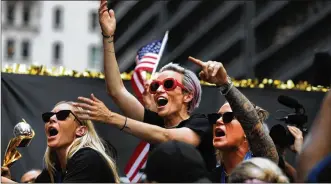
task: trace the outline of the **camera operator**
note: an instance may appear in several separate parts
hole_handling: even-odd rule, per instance
[[[288,113],[287,116],[280,118],[275,119],[285,122],[286,126],[279,124],[272,127],[270,131],[270,135],[275,143],[278,153],[279,157],[279,166],[287,176],[291,182],[294,182],[296,175],[296,169],[287,162],[285,158],[287,149],[291,150],[293,153],[298,154],[300,153],[303,145],[303,134],[307,131],[304,125],[307,123],[307,117],[305,114],[305,110],[303,106],[296,100],[290,97],[282,95],[278,97],[278,102],[284,105],[295,110],[295,113]],[[277,110],[285,112],[287,111],[281,110]]]
[[[303,144],[303,135],[302,131],[298,128],[297,127],[288,125],[288,127],[287,125],[289,131],[293,136],[295,138],[294,140],[294,144],[290,146],[290,151],[291,149],[294,153],[299,154],[301,151]]]
[[[300,153],[303,143],[303,134],[301,130],[295,126],[287,125],[287,129],[281,125],[279,124],[271,128],[270,135],[271,136],[276,146],[278,152],[279,158],[279,162],[278,166],[280,167],[290,180],[293,183],[296,176],[296,169],[292,166],[286,161],[286,151],[289,150],[296,154]],[[293,139],[290,138],[292,137]]]

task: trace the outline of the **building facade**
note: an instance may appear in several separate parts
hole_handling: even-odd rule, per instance
[[[62,66],[69,69],[80,71],[84,71],[85,69],[97,71],[101,71],[101,33],[98,21],[98,11],[99,1],[6,1],[2,1],[2,65],[17,63],[31,65],[31,64],[44,65],[48,67],[53,66]]]

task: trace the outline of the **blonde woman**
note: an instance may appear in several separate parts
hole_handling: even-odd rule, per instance
[[[79,120],[73,112],[80,109],[72,106],[72,102],[61,102],[56,104],[53,110],[42,114],[42,118],[45,123],[45,131],[47,139],[47,148],[44,157],[46,167],[41,174],[37,177],[36,182],[41,182],[46,183],[53,182],[60,183],[65,182],[74,183],[78,182],[99,183],[119,183],[119,178],[115,163],[110,156],[105,153],[105,148],[94,127],[91,121],[87,120]]]
[[[268,112],[261,108],[249,102],[248,99],[243,97],[242,95],[241,100],[246,101],[246,105],[236,105],[238,102],[230,104],[230,102],[225,103],[220,109],[218,113],[220,118],[215,123],[213,126],[214,133],[213,144],[216,150],[216,155],[219,165],[217,168],[212,171],[211,178],[212,182],[219,182],[224,183],[228,182],[228,177],[232,172],[235,167],[243,161],[250,159],[253,157],[263,157],[268,158],[278,164],[278,156],[276,148],[269,135],[267,129],[263,124],[268,116]],[[245,108],[249,103],[251,106],[251,114],[245,112]],[[237,95],[241,94],[238,90]]]
[[[257,157],[256,158],[252,158],[248,160],[244,161],[238,165],[236,167],[233,171],[229,177],[229,182],[232,183],[289,183],[289,179],[285,176],[281,169],[273,162],[265,158],[261,158]]]

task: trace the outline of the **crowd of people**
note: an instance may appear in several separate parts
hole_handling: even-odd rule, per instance
[[[331,181],[326,172],[330,170],[331,136],[328,132],[330,128],[331,93],[329,92],[323,103],[321,111],[314,123],[304,145],[302,132],[294,126],[287,127],[295,139],[295,143],[288,147],[282,147],[275,143],[264,123],[268,115],[267,111],[253,103],[235,87],[221,62],[213,61],[205,62],[189,56],[188,60],[201,67],[200,79],[216,85],[227,102],[220,107],[219,112],[210,112],[210,114],[197,114],[192,112],[199,107],[202,92],[199,79],[193,72],[176,64],[170,63],[162,67],[145,86],[144,99],[144,105],[126,89],[121,78],[114,47],[114,35],[116,27],[115,11],[107,9],[107,0],[101,0],[99,12],[100,25],[102,30],[104,53],[104,68],[106,85],[108,94],[124,114],[115,113],[93,94],[89,97],[78,97],[77,102],[69,102],[65,101],[57,103],[52,110],[41,115],[45,125],[45,131],[47,139],[47,148],[44,156],[45,168],[40,172],[33,171],[34,175],[20,182],[39,182],[48,183],[53,182],[60,183],[65,182],[116,183],[120,182],[118,171],[114,158],[108,153],[104,142],[97,133],[93,125],[92,121],[105,123],[151,144],[151,152],[148,158],[145,170],[146,182],[170,183],[175,182],[223,183],[230,182],[270,182],[274,183],[303,182],[307,181],[320,182]],[[297,172],[285,159],[285,149],[290,149],[298,154],[298,163]],[[2,182],[12,182],[8,168],[2,168]]]

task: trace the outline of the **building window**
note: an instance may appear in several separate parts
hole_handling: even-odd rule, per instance
[[[63,14],[62,8],[58,7],[54,9],[54,27],[55,29],[59,29],[61,28],[63,23],[62,24]]]
[[[15,50],[15,41],[13,39],[9,39],[7,40],[6,49],[7,49],[6,52],[7,53],[6,56],[8,60],[10,60],[14,58]]]
[[[23,6],[23,24],[24,26],[28,26],[30,24],[31,14],[31,7],[30,5],[25,3]]]
[[[25,60],[29,59],[31,51],[30,45],[31,46],[29,41],[27,40],[26,40],[22,42],[21,49],[22,47],[21,53],[22,59]]]
[[[91,31],[95,31],[98,25],[98,16],[96,11],[91,11],[90,14],[90,22],[89,26],[90,24],[90,29]]]
[[[60,64],[62,57],[62,44],[59,42],[57,42],[53,44],[53,63],[56,64]]]
[[[98,69],[98,71],[101,67],[101,51],[100,47],[98,47],[94,45],[89,47],[89,68],[94,69]]]
[[[7,9],[6,22],[7,24],[12,25],[14,24],[15,16],[15,3],[13,2],[7,1]]]

